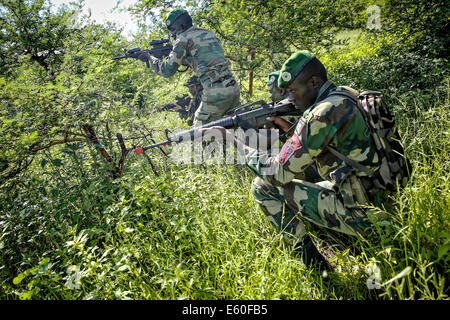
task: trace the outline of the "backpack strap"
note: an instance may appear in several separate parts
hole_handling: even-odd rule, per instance
[[[329,146],[325,147],[335,156],[342,161],[348,165],[360,171],[365,173],[369,177],[373,175],[378,169],[370,169],[351,159],[350,159],[335,149]],[[361,113],[366,123],[370,128],[366,118],[365,111],[361,107],[358,101],[358,96],[349,91],[344,88],[344,90],[337,90],[332,92],[327,96],[338,95],[343,96],[348,98],[355,102],[358,109]]]
[[[378,169],[370,169],[351,159],[350,159],[335,149],[329,146],[325,147],[335,156],[342,161],[352,167],[360,171],[365,173],[369,177],[373,175]]]
[[[365,91],[358,96],[358,95],[351,92],[343,87],[340,88],[344,88],[344,90],[337,90],[330,93],[329,96],[336,95],[338,95],[346,97],[352,100],[356,105],[358,109],[362,115],[369,129],[371,129],[370,125],[370,121],[367,116],[365,111],[361,105],[359,100],[359,96],[361,96],[365,94],[374,93],[379,93],[375,91],[368,91],[370,90]]]
[[[344,96],[348,98],[349,98],[355,102],[357,102],[357,97],[349,92],[343,91],[332,91],[328,96],[328,97],[330,96],[337,95]]]

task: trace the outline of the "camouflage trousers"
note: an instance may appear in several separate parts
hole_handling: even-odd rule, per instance
[[[301,240],[307,233],[304,219],[322,227],[324,227],[350,235],[364,234],[364,230],[372,225],[364,210],[345,207],[341,199],[340,195],[331,189],[331,183],[328,181],[323,181],[316,183],[311,183],[301,180],[296,180],[282,187],[274,187],[258,177],[253,181],[251,190],[253,196],[265,214],[277,230],[283,232],[286,237],[296,240]]]
[[[194,117],[194,126],[200,126],[212,121],[220,119],[231,108],[239,104],[240,96],[240,89],[236,81],[232,77],[224,81],[215,83],[208,87],[204,87],[201,102],[199,107],[196,111]]]

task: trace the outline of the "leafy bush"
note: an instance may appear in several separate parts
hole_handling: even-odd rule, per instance
[[[440,1],[433,1],[427,6],[417,2],[390,1],[382,8],[386,14],[383,29],[373,32],[363,31],[366,1],[342,2],[337,11],[321,2],[288,2],[292,19],[277,30],[275,22],[285,21],[286,11],[275,2],[248,1],[228,2],[207,1],[193,13],[201,24],[216,31],[225,43],[237,79],[242,86],[243,102],[268,97],[264,83],[266,75],[278,67],[289,52],[306,47],[317,53],[335,84],[382,91],[396,116],[406,153],[413,165],[412,179],[405,189],[392,196],[393,206],[376,209],[386,211],[392,220],[379,224],[367,238],[354,238],[309,226],[323,253],[331,260],[336,270],[324,278],[316,272],[303,270],[301,261],[275,231],[252,198],[249,187],[254,175],[244,167],[234,166],[173,164],[168,157],[171,148],[154,149],[141,156],[125,153],[124,149],[165,138],[164,129],[174,130],[187,125],[173,113],[156,113],[155,109],[185,92],[183,85],[189,75],[181,74],[169,80],[154,76],[139,61],[110,62],[109,58],[123,53],[130,45],[161,36],[161,20],[148,28],[146,36],[129,41],[121,37],[112,25],[101,26],[90,23],[75,30],[76,37],[63,37],[56,47],[64,49],[64,55],[47,59],[48,69],[38,63],[22,63],[32,58],[26,51],[18,61],[3,45],[0,54],[7,57],[0,65],[1,108],[0,131],[0,293],[1,299],[448,299],[449,241],[449,94],[448,59],[442,46],[446,41],[442,31],[447,22]],[[167,8],[173,1],[140,2],[135,9]],[[402,13],[397,18],[394,11],[403,6],[406,12],[423,12],[417,26]],[[253,95],[247,92],[249,71],[254,71],[255,83]],[[419,29],[431,21],[435,23],[427,36]],[[37,10],[40,19],[51,22],[54,17]],[[258,48],[254,61],[247,58],[250,48]],[[69,17],[62,9],[55,18]],[[317,9],[317,17],[305,13]],[[30,1],[38,6],[46,1]],[[229,16],[230,6],[237,14]],[[214,16],[225,23],[217,25]]]

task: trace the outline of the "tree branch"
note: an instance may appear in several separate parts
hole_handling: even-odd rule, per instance
[[[43,150],[51,147],[55,145],[71,142],[75,142],[86,141],[86,139],[84,138],[75,138],[67,139],[69,138],[65,138],[62,140],[53,141],[44,146],[31,149],[32,152],[35,153],[41,150]]]
[[[122,135],[119,133],[116,134],[120,146],[122,151],[121,156],[119,162],[119,167],[121,173],[127,156],[132,149],[127,149],[125,146],[125,144]]]
[[[105,159],[108,162],[112,165],[114,170],[113,172],[113,176],[114,178],[118,177],[121,173],[121,169],[116,165],[111,157],[107,151],[100,143],[98,139],[92,126],[88,124],[84,124],[82,128],[85,132],[87,135],[89,139],[94,145],[94,146],[100,153]]]

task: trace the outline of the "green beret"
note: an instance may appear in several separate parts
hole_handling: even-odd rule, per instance
[[[295,53],[290,56],[284,63],[280,71],[280,76],[278,79],[278,84],[279,88],[285,88],[291,84],[304,68],[309,62],[315,58],[315,57],[310,51],[306,50],[302,50]]]
[[[182,9],[176,9],[172,11],[171,11],[166,20],[166,26],[168,27],[181,15],[185,13],[189,13],[186,10]]]
[[[276,71],[269,74],[266,82],[268,86],[271,85],[277,84],[277,81],[279,77],[280,71]]]

